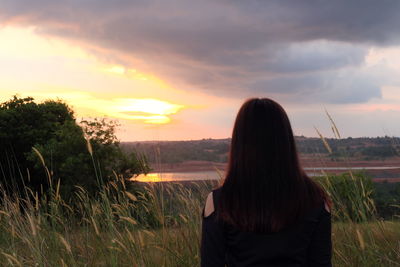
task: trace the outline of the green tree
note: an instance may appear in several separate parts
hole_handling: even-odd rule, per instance
[[[0,179],[2,186],[10,190],[22,189],[23,184],[28,184],[38,189],[38,185],[44,182],[39,174],[27,157],[31,152],[34,145],[41,145],[47,143],[66,122],[74,123],[73,111],[64,103],[60,101],[46,101],[40,104],[35,103],[33,98],[29,97],[25,98],[19,98],[15,95],[12,99],[0,104],[0,171],[1,169]]]
[[[82,120],[80,123],[85,133],[87,141],[89,139],[93,152],[93,156],[98,162],[105,163],[99,165],[99,170],[105,178],[109,178],[115,172],[124,176],[124,178],[129,178],[136,174],[142,173],[146,173],[150,171],[146,157],[142,154],[137,153],[136,151],[124,152],[121,148],[120,143],[115,134],[115,130],[119,125],[117,121],[104,118],[96,118],[89,120]]]
[[[0,104],[0,184],[11,192],[17,189],[21,192],[25,185],[36,191],[45,191],[51,183],[55,185],[60,180],[61,193],[68,196],[73,190],[75,185],[84,186],[89,192],[95,192],[97,184],[113,175],[113,172],[121,174],[126,178],[139,173],[148,171],[146,160],[138,156],[134,151],[130,154],[126,154],[121,151],[118,140],[115,135],[115,129],[119,125],[115,122],[104,119],[82,120],[82,126],[77,123],[72,110],[65,103],[60,100],[55,101],[49,100],[39,104],[35,103],[33,98],[19,98],[15,96],[10,100]]]

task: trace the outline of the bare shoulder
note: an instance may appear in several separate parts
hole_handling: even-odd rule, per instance
[[[331,208],[329,204],[329,202],[328,204],[325,200],[324,207],[325,205],[325,209],[329,214],[331,212]]]
[[[210,192],[207,197],[205,206],[204,211],[204,217],[207,217],[211,215],[214,211],[213,193],[214,192]]]

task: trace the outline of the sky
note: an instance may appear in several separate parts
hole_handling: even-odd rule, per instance
[[[61,99],[74,109],[76,118],[105,117],[118,120],[121,125],[116,135],[123,141],[160,140],[186,140],[208,138],[226,138],[230,136],[236,113],[245,99],[252,97],[269,97],[282,104],[289,116],[296,135],[317,136],[314,126],[326,137],[333,136],[325,110],[333,117],[343,137],[376,136],[400,136],[400,24],[400,0],[356,0],[348,1],[304,0],[237,1],[233,0],[117,0],[113,1],[99,0],[38,0],[34,1],[0,0],[0,102],[6,101],[16,94],[22,97],[31,96],[38,102],[48,99]]]

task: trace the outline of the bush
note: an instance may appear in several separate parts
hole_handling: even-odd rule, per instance
[[[132,151],[128,154],[122,152],[118,140],[115,135],[116,122],[103,119],[84,120],[80,126],[75,119],[73,111],[66,104],[59,100],[55,101],[49,100],[39,104],[35,103],[33,98],[19,98],[15,96],[10,100],[0,104],[0,161],[0,184],[8,193],[23,192],[27,195],[27,188],[40,194],[46,193],[51,186],[60,183],[59,193],[67,198],[71,196],[76,185],[83,187],[90,193],[95,193],[100,184],[114,175],[114,171],[123,175],[124,178],[129,178],[136,174],[150,171],[145,158]]]
[[[350,172],[339,175],[330,175],[328,174],[322,177],[317,177],[315,178],[325,189],[329,194],[333,202],[334,208],[333,216],[335,220],[340,221],[365,222],[375,217],[376,213],[375,205],[373,199],[373,194],[374,188],[372,179],[363,173],[354,173]]]

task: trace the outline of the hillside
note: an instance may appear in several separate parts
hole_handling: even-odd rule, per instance
[[[333,151],[330,154],[320,138],[308,138],[300,135],[296,139],[297,146],[303,160],[310,160],[323,158],[330,161],[342,161],[346,160],[359,161],[385,161],[389,160],[400,155],[400,138],[396,137],[357,138],[335,139],[325,139]],[[130,151],[134,150],[145,155],[150,163],[156,163],[175,164],[190,161],[203,161],[219,163],[223,163],[227,161],[227,156],[229,149],[230,139],[201,139],[203,140],[181,141],[157,141],[135,142],[123,142],[121,145],[125,151]]]

